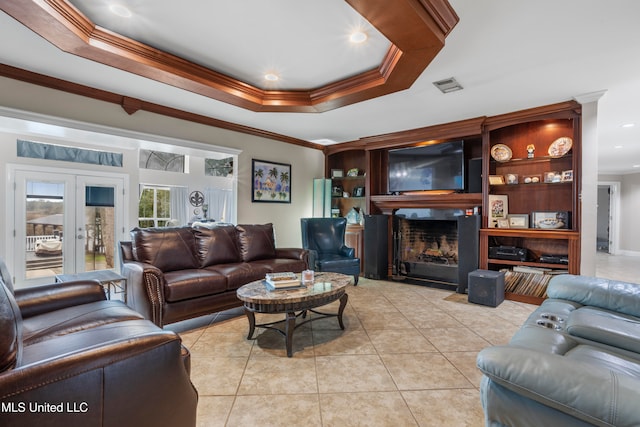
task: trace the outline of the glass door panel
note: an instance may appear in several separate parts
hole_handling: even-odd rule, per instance
[[[15,281],[33,284],[46,283],[47,279],[58,274],[64,274],[70,265],[68,254],[73,254],[74,246],[72,222],[73,210],[69,211],[69,203],[73,203],[74,178],[65,174],[36,173],[25,171],[16,171],[16,178],[14,212],[15,240],[13,258]],[[66,235],[71,230],[71,239]]]
[[[86,271],[113,269],[117,267],[116,247],[118,240],[124,238],[124,179],[120,177],[90,176],[22,170],[16,170],[14,215],[15,237],[14,241],[13,270],[16,283],[21,287],[54,282],[55,274],[74,274]]]
[[[122,221],[123,209],[123,180],[119,178],[114,178],[83,176],[77,176],[77,201],[76,228],[78,232],[76,240],[76,272],[112,269],[116,268],[117,241],[123,236],[117,231],[123,229]]]
[[[114,240],[115,232],[115,211],[114,207],[115,193],[115,188],[111,187],[87,186],[85,189],[85,196],[84,221],[85,225],[84,254],[84,271],[111,269],[115,267],[114,257],[115,251],[115,244]]]
[[[64,250],[63,246],[65,206],[64,199],[65,182],[46,182],[38,180],[27,180],[26,185],[25,209],[26,249],[25,268],[26,280],[53,274],[61,274],[63,270],[63,258]]]

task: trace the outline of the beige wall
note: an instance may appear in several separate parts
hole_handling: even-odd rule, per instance
[[[0,77],[0,106],[99,125],[224,147],[240,150],[238,170],[238,223],[273,223],[276,231],[277,246],[282,247],[301,246],[299,218],[311,215],[312,203],[312,178],[322,177],[324,172],[324,156],[321,151],[254,136],[179,120],[142,111],[129,116],[120,106]],[[272,203],[251,203],[251,162],[252,158],[292,164],[291,179],[292,200],[290,204]],[[129,226],[133,224],[136,206],[132,205]],[[6,174],[3,173],[3,191],[7,191]]]
[[[620,204],[621,204],[620,220],[621,230],[620,248],[624,253],[640,255],[640,223],[638,220],[638,212],[640,212],[640,174],[628,174],[622,176]]]
[[[640,172],[635,174],[613,175],[600,175],[598,178],[599,182],[619,182],[620,186],[619,207],[617,216],[619,233],[618,252],[623,255],[640,256],[640,224],[637,219],[640,208]]]

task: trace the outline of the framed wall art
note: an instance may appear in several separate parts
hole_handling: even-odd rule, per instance
[[[252,159],[252,202],[285,203],[291,203],[291,164],[286,164],[262,160]]]
[[[508,195],[489,195],[489,227],[494,228],[498,226],[498,219],[508,219]]]

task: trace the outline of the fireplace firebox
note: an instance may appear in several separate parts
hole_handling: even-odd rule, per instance
[[[426,210],[424,214],[414,211],[411,215],[395,214],[393,221],[394,252],[393,261],[394,278],[436,287],[455,288],[458,293],[465,293],[467,288],[468,273],[478,268],[479,232],[480,217],[476,215],[448,217],[443,218],[432,215],[432,210]]]

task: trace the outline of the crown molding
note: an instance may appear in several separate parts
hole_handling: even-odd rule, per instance
[[[445,38],[460,19],[447,0],[397,0],[390,8],[387,0],[346,0],[354,9],[390,40],[392,44],[383,61],[377,68],[321,87],[292,91],[263,90],[254,86],[97,26],[66,0],[0,0],[0,9],[63,51],[188,91],[255,112],[324,112],[409,88],[444,46]]]
[[[153,103],[111,92],[90,87],[44,75],[21,69],[4,64],[0,64],[0,76],[9,78],[40,86],[119,105],[130,115],[140,110],[205,125],[260,137],[323,151],[325,146],[296,138],[272,132],[217,119]]]

